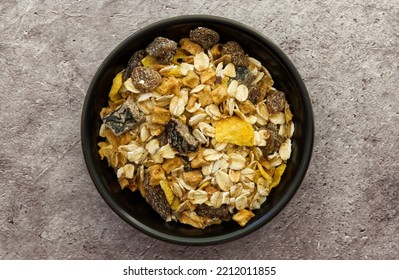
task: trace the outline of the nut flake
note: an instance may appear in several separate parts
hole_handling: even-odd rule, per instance
[[[198,71],[202,71],[208,68],[209,66],[209,58],[204,52],[200,52],[194,56],[194,68]]]

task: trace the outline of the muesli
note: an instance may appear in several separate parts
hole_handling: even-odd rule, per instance
[[[221,43],[219,34],[213,30],[205,27],[196,27],[178,42],[162,37],[157,37],[145,49],[134,52],[125,69],[115,76],[109,95],[109,105],[101,110],[100,116],[103,122],[98,134],[105,139],[98,143],[100,156],[114,169],[121,188],[139,192],[159,215],[166,221],[177,221],[200,229],[232,219],[243,227],[254,215],[254,210],[259,209],[273,188],[278,185],[291,153],[291,138],[294,132],[293,115],[284,93],[273,87],[273,80],[265,66],[255,58],[248,56],[239,44],[234,41]]]

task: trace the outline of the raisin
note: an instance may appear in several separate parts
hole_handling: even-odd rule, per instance
[[[145,192],[145,198],[146,200],[151,206],[161,217],[163,219],[166,221],[170,221],[171,219],[171,209],[168,202],[164,192],[161,187],[160,185],[155,186],[151,186],[149,183],[149,178],[150,176],[148,172],[145,172],[145,177],[143,181],[143,185]]]
[[[286,100],[285,97],[284,93],[280,91],[268,91],[266,98],[266,105],[269,113],[273,114],[281,111],[284,110]]]
[[[239,83],[244,84],[248,87],[251,83],[256,77],[253,74],[247,67],[237,66],[235,68],[236,73],[236,77],[233,79],[236,79]]]
[[[230,41],[222,45],[222,56],[227,54],[231,55],[231,62],[237,66],[241,66],[245,67],[248,66],[248,62],[244,51],[238,43],[234,41]]]
[[[283,138],[273,129],[268,129],[268,130],[270,134],[269,138],[266,141],[266,146],[262,147],[262,150],[265,155],[268,155],[278,151],[283,141]]]
[[[133,129],[139,126],[145,119],[144,115],[141,112],[135,103],[130,99],[118,107],[110,114],[104,117],[103,120],[106,126],[111,129],[112,132],[117,136],[118,136],[125,132]]]
[[[168,39],[164,37],[157,37],[156,39],[147,46],[146,51],[149,55],[154,56],[160,64],[168,64],[173,58],[176,53],[177,48],[177,44],[175,41]]]
[[[134,53],[128,62],[127,66],[124,71],[123,74],[123,80],[125,81],[129,78],[130,78],[132,71],[135,67],[139,66],[140,61],[146,56],[146,54],[145,50],[141,50],[134,52]]]
[[[196,207],[195,212],[200,216],[212,218],[218,218],[223,221],[229,221],[231,217],[231,215],[229,212],[227,205],[222,205],[221,207],[217,208],[212,207],[205,204],[201,204]]]
[[[179,120],[175,119],[171,119],[166,126],[166,130],[168,137],[168,141],[170,145],[180,153],[187,153],[196,151],[198,148],[198,142],[190,132],[188,127],[183,123]]]
[[[204,27],[198,27],[190,31],[189,36],[190,40],[198,44],[203,48],[205,49],[205,50],[210,48],[214,45],[217,44],[220,38],[219,34],[215,31],[211,29]]]
[[[133,85],[141,92],[143,92],[143,93],[152,91],[154,89],[161,83],[162,79],[161,75],[158,72],[151,68],[139,66],[132,70],[131,77]]]

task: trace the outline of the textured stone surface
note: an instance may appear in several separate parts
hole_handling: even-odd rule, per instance
[[[89,1],[11,0],[0,3],[0,117],[0,259],[241,259],[399,259],[399,128],[399,90],[399,7],[396,1],[209,1],[132,1]],[[297,194],[285,209],[272,222],[255,233],[231,243],[194,249],[165,243],[144,235],[129,226],[112,212],[96,191],[87,173],[81,152],[79,125],[81,111],[86,89],[97,68],[109,52],[122,40],[142,27],[157,20],[182,14],[206,14],[223,15],[251,26],[277,43],[291,58],[304,79],[312,99],[316,121],[314,154],[307,176]]]

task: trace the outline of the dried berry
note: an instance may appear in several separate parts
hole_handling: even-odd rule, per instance
[[[181,153],[187,153],[196,151],[198,148],[198,142],[190,132],[188,127],[183,123],[179,120],[175,119],[171,119],[166,126],[166,130],[168,137],[168,141],[171,146],[175,149]]]
[[[263,153],[266,155],[268,155],[278,151],[283,141],[283,139],[275,130],[269,129],[268,130],[270,134],[269,138],[266,141],[266,146],[262,147]]]
[[[213,30],[205,27],[198,27],[192,30],[191,29],[189,36],[190,40],[200,45],[202,48],[207,49],[211,48],[213,45],[217,44],[220,38],[219,34]]]
[[[146,51],[151,56],[155,57],[160,64],[168,64],[173,58],[173,57],[176,53],[177,48],[177,44],[175,41],[162,37],[157,37],[156,39],[147,46]]]
[[[248,64],[248,62],[244,51],[238,43],[234,41],[230,41],[222,45],[222,56],[227,54],[231,55],[231,62],[237,66],[242,66],[246,67]]]
[[[269,113],[273,114],[281,111],[284,110],[286,101],[284,93],[280,91],[269,91],[267,94],[266,98],[266,102],[267,108]]]
[[[265,96],[266,92],[261,90],[256,84],[255,86],[251,87],[249,91],[248,100],[250,100],[255,105],[263,100]]]
[[[123,74],[123,80],[126,81],[131,75],[133,69],[138,66],[140,62],[146,55],[146,54],[145,50],[141,50],[134,52],[134,53],[128,62],[127,66],[124,71]]]
[[[250,86],[251,82],[256,78],[253,74],[247,67],[237,66],[235,68],[236,75],[234,79],[236,79],[239,83],[244,84],[247,86]]]
[[[162,77],[158,72],[151,68],[138,66],[138,67],[134,68],[131,75],[133,85],[141,92],[146,93],[144,92],[149,92],[156,88],[162,81]]]
[[[228,221],[231,219],[231,215],[229,212],[227,205],[222,205],[221,207],[217,208],[212,207],[205,204],[201,204],[196,207],[195,211],[199,216],[215,218],[218,218],[223,221]]]
[[[145,119],[144,115],[141,112],[135,103],[130,99],[118,107],[110,114],[104,117],[103,120],[106,126],[111,129],[112,132],[117,136],[118,136],[125,132],[135,128],[142,123]]]

